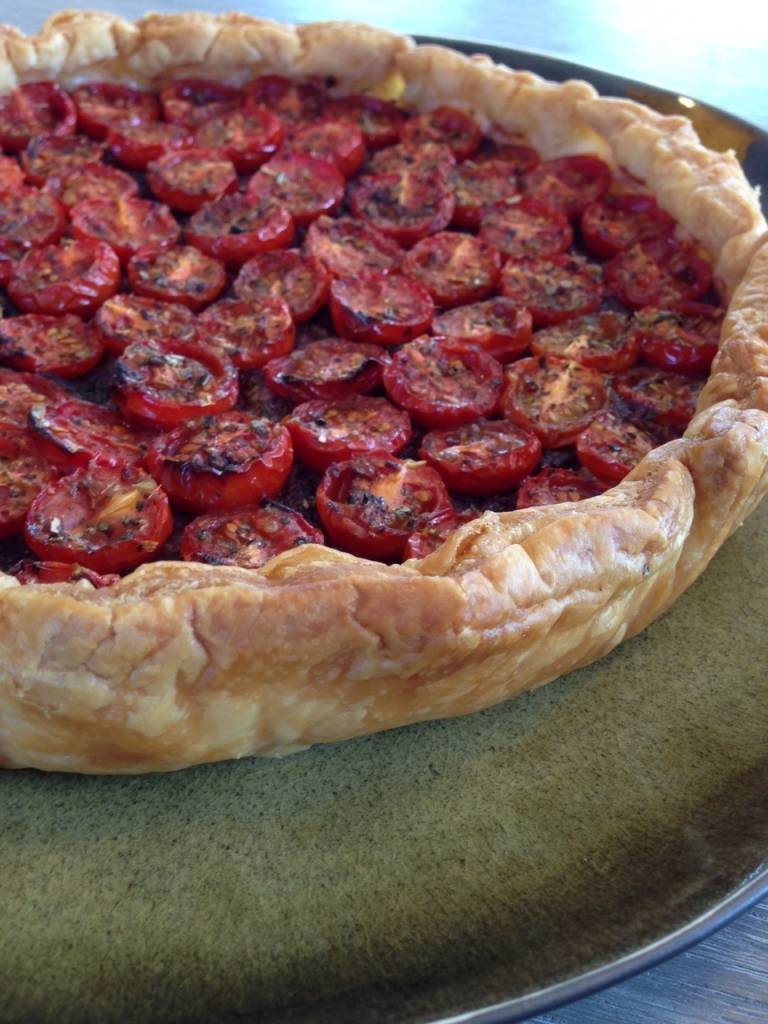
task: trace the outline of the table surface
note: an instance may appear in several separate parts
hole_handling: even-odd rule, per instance
[[[281,20],[307,21],[322,18],[362,20],[425,35],[475,39],[551,55],[657,85],[723,108],[768,131],[768,9],[750,0],[730,0],[723,20],[723,6],[698,0],[540,0],[534,5],[525,0],[430,0],[391,0],[384,6],[365,0],[326,0],[321,4],[303,0],[263,0],[240,5],[244,11]],[[705,942],[661,965],[607,991],[535,1018],[529,1024],[693,1024],[761,1024],[768,1019],[768,903],[767,899]],[[48,14],[64,5],[54,0],[32,0],[21,9],[5,9],[0,16],[27,31],[34,31]],[[154,10],[182,10],[192,6],[226,11],[236,6],[229,0],[194,5],[182,2],[153,4]],[[117,4],[103,2],[128,16],[139,17],[146,9],[146,0],[122,0]]]

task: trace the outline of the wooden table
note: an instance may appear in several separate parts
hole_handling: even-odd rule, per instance
[[[364,20],[412,33],[479,40],[545,53],[655,84],[718,106],[768,130],[768,16],[754,0],[730,0],[725,6],[682,0],[519,0],[390,0],[386,5],[365,0],[327,0],[321,4],[303,0],[263,0],[241,5],[244,11],[285,21],[334,18]],[[710,939],[678,957],[608,991],[536,1018],[530,1024],[722,1024],[760,1024],[768,1020],[768,899]],[[29,6],[3,10],[3,17],[27,31],[35,30],[47,15],[63,5],[55,0],[31,0]],[[192,4],[179,0],[155,4],[153,9],[182,10],[195,6],[215,10],[230,10],[237,5],[228,0]],[[142,15],[148,0],[114,0],[109,6],[132,18]]]

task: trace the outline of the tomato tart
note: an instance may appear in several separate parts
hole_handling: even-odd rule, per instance
[[[151,15],[132,23],[103,12],[67,12],[50,19],[35,37],[0,28],[0,566],[0,765],[86,773],[139,773],[258,754],[274,754],[491,706],[600,657],[670,607],[768,488],[768,226],[735,156],[706,150],[685,117],[665,117],[629,100],[600,97],[585,81],[558,83],[365,25],[329,22],[293,27],[236,14]]]

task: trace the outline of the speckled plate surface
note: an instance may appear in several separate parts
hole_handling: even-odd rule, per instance
[[[768,583],[768,503],[725,546],[704,576],[662,620],[602,661],[504,706],[456,721],[429,724],[314,750],[283,760],[246,760],[149,778],[85,778],[24,772],[0,774],[0,1021],[40,1024],[124,1024],[243,1021],[264,1024],[422,1024],[469,1012],[471,1020],[510,1021],[573,997],[672,951],[768,888],[761,866],[768,853],[768,639],[764,625]],[[670,95],[556,60],[491,48],[492,57],[557,78],[580,73],[608,93],[641,89],[644,102],[675,103]],[[768,186],[768,138],[753,128],[701,107],[715,130],[742,144],[750,177]]]

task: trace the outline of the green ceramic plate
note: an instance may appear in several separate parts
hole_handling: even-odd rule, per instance
[[[0,774],[0,1021],[40,1024],[218,1022],[273,1024],[415,1024],[467,1013],[476,1021],[512,1021],[615,979],[687,943],[768,888],[768,875],[758,873],[768,848],[768,636],[764,628],[768,571],[768,504],[727,543],[705,575],[662,620],[604,660],[505,706],[456,721],[423,725],[276,760],[246,760],[156,777],[86,778],[23,772]],[[543,58],[496,49],[492,56],[557,77],[578,72],[613,92],[633,85]]]

